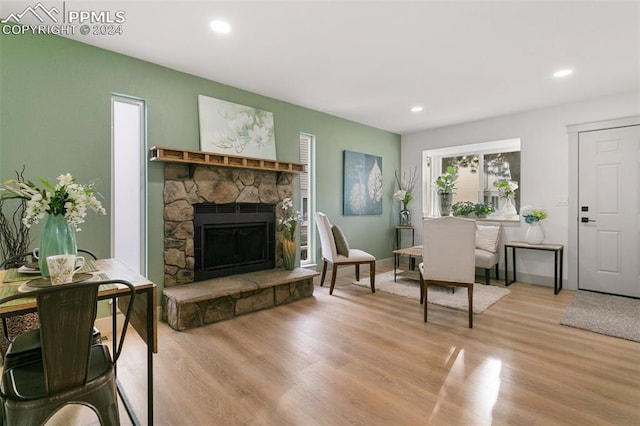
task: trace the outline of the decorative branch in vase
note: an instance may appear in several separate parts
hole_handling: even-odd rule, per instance
[[[19,199],[16,205],[9,202],[0,193],[0,260],[5,260],[25,253],[29,250],[30,244],[29,228],[23,223],[22,218],[26,209],[26,199]],[[17,259],[10,264],[5,264],[5,268],[17,267],[22,265],[25,259]],[[16,182],[24,182],[24,174],[25,168],[24,165],[21,171],[16,171]],[[5,210],[9,210],[12,209],[11,213],[5,214]]]
[[[396,182],[398,186],[398,190],[394,192],[394,198],[402,202],[402,208],[400,212],[400,225],[405,226],[411,226],[411,213],[408,207],[409,203],[414,199],[413,189],[416,183],[417,177],[417,167],[413,167],[415,168],[410,172],[408,178],[403,172],[401,180],[396,170],[395,175]]]

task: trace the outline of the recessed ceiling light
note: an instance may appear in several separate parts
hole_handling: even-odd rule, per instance
[[[423,111],[423,107],[419,106],[415,106],[411,108],[411,111],[414,112],[419,112]]]
[[[571,74],[572,74],[573,70],[571,69],[564,69],[558,71],[553,74],[554,77],[557,78],[565,77]]]
[[[231,27],[229,23],[225,21],[219,20],[212,20],[210,24],[211,29],[215,32],[221,34],[225,34],[230,32],[231,31]]]

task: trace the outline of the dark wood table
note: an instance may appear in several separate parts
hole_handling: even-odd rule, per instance
[[[153,354],[157,352],[158,347],[157,338],[157,286],[146,278],[135,272],[117,259],[102,259],[94,261],[99,273],[104,274],[110,279],[121,279],[131,282],[134,286],[137,295],[135,301],[130,322],[132,326],[145,342],[147,347],[147,420],[144,424],[153,425]],[[0,308],[0,317],[4,318],[35,311],[36,307],[35,298],[29,299],[24,298],[21,303],[4,306]],[[112,313],[113,320],[114,348],[117,340],[115,336],[116,328],[116,310],[115,303],[119,294],[128,293],[128,288],[120,285],[106,290],[101,290],[98,295],[100,300],[110,299],[114,301]],[[3,283],[8,270],[0,270],[0,288],[3,297],[11,295],[18,291],[19,286],[29,280]],[[136,415],[120,383],[116,376],[117,389],[122,401],[133,424],[138,425],[142,424]]]

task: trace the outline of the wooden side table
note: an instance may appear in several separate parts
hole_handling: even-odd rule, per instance
[[[554,294],[558,294],[562,290],[563,262],[563,252],[564,246],[559,244],[531,244],[520,241],[510,241],[504,245],[505,251],[505,287],[516,281],[516,248],[524,249],[548,251],[554,252]],[[513,280],[509,281],[508,274],[508,262],[507,249],[512,248],[513,274]]]
[[[416,263],[416,258],[422,257],[423,251],[423,246],[413,246],[409,248],[398,249],[393,251],[394,255],[394,283],[397,279],[397,266],[399,266],[400,255],[405,255],[409,257],[409,271],[415,271]],[[414,273],[413,276],[407,278],[419,280]]]

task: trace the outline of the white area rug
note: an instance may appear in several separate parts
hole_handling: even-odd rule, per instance
[[[393,278],[394,275],[393,270],[385,273],[376,275],[375,284],[376,292],[379,291],[390,293],[420,301],[420,289],[418,281],[412,280],[408,280],[398,277],[396,283]],[[451,294],[451,288],[440,287],[436,286],[429,286],[428,297],[428,302],[434,304],[465,311],[468,310],[467,288],[456,288],[455,292]],[[473,301],[473,310],[474,314],[481,314],[491,306],[510,293],[509,289],[493,286],[488,286],[476,283],[474,286]],[[358,282],[352,282],[356,285],[366,287],[370,287],[370,282],[368,277]]]
[[[571,303],[565,311],[560,324],[619,338],[640,342],[640,300],[619,296],[608,295],[585,291],[578,291]]]

